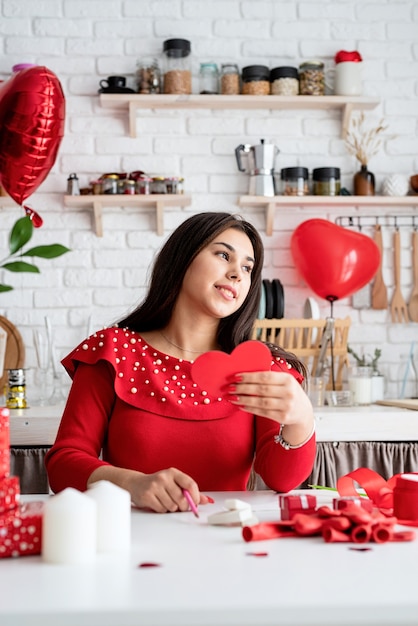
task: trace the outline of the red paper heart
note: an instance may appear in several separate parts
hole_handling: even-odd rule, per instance
[[[371,280],[379,267],[380,259],[380,252],[374,241],[369,237],[361,233],[354,232],[323,219],[310,219],[300,224],[293,233],[291,240],[291,250],[295,264],[305,281],[317,295],[327,300],[332,301],[346,297],[359,290]]]
[[[264,344],[258,341],[247,341],[236,347],[230,355],[220,351],[210,351],[198,357],[193,364],[191,372],[194,380],[200,387],[217,397],[221,397],[227,384],[233,381],[234,375],[241,373],[270,370],[271,366],[271,353],[268,347]]]

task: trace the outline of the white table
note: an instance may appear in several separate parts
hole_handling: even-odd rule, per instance
[[[322,538],[291,538],[249,543],[243,541],[240,528],[208,526],[206,515],[222,509],[225,498],[236,497],[249,501],[261,521],[273,521],[279,518],[278,496],[272,492],[214,493],[215,504],[199,507],[200,520],[188,512],[162,515],[137,511],[132,512],[133,532],[131,553],[122,558],[100,555],[94,564],[87,566],[68,566],[43,563],[39,556],[0,560],[0,626],[293,626],[297,625],[346,626],[409,626],[418,624],[418,539],[410,543],[369,544],[370,551],[353,551],[348,548],[354,544],[326,544]],[[328,492],[316,492],[319,502],[329,502],[332,495]],[[161,567],[137,568],[141,562],[161,563]],[[268,551],[268,557],[248,556],[248,552]]]

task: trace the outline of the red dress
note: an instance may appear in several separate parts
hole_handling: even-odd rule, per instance
[[[63,364],[72,378],[73,382],[54,445],[45,458],[51,489],[56,492],[68,487],[85,490],[88,478],[95,469],[106,464],[136,470],[148,474],[170,467],[175,467],[191,476],[197,483],[201,491],[245,490],[253,462],[255,470],[272,490],[286,492],[298,486],[311,472],[315,455],[315,436],[299,449],[287,450],[273,440],[280,427],[276,422],[244,412],[225,399],[214,397],[196,385],[191,378],[191,362],[172,357],[156,350],[134,331],[113,327],[96,333],[83,342],[63,360]],[[301,382],[301,375],[281,359],[272,359],[272,370],[290,372]]]

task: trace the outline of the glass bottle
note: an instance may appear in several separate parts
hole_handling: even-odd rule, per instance
[[[161,73],[158,61],[156,58],[146,58],[137,62],[137,67],[135,76],[137,92],[141,94],[157,94],[161,92]]]
[[[220,90],[222,95],[236,95],[240,93],[240,76],[238,66],[239,65],[232,63],[221,64],[221,79],[220,81],[221,85]]]
[[[163,90],[165,94],[191,94],[192,90],[191,59],[190,57],[191,49],[191,45],[190,41],[183,39],[170,39],[163,42],[164,67],[163,82]]]
[[[418,399],[418,363],[415,362],[413,351],[410,351],[410,353],[406,355],[401,355],[401,360],[398,371],[398,396],[400,399],[411,398]]]
[[[199,79],[199,93],[207,95],[215,94],[219,94],[219,74],[217,64],[209,62],[200,64]]]
[[[309,95],[320,96],[325,94],[325,84],[324,63],[320,61],[307,61],[300,64],[299,69],[299,81],[300,95]]]

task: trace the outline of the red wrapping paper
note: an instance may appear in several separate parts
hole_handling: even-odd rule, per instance
[[[37,501],[22,504],[16,509],[11,510],[7,514],[0,516],[0,558],[36,555],[41,554],[42,525],[42,521],[44,502]]]
[[[303,513],[312,513],[316,510],[317,500],[315,495],[279,495],[279,505],[281,512],[281,520],[291,520],[296,514]]]
[[[0,480],[9,476],[10,472],[10,428],[9,424],[10,416],[10,412],[8,408],[0,408]]]
[[[0,515],[6,513],[15,508],[19,505],[20,495],[20,484],[18,476],[10,476],[6,478],[0,479]]]

